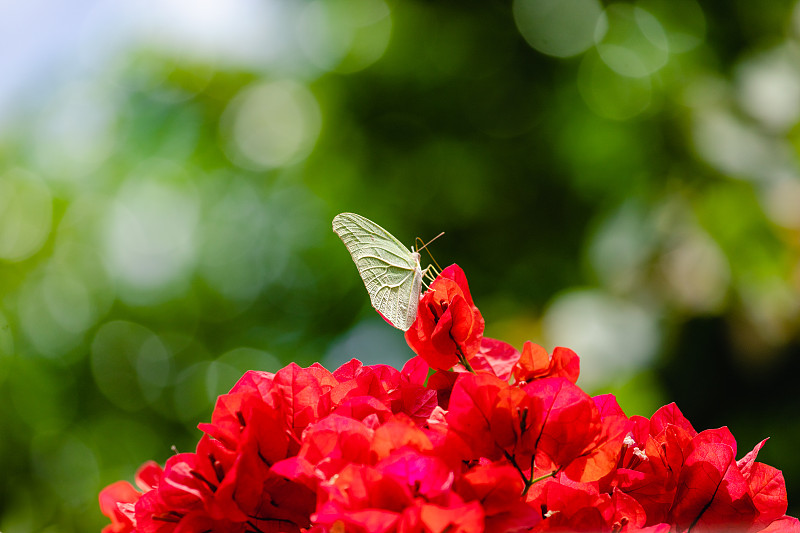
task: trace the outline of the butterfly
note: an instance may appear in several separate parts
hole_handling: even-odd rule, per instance
[[[342,213],[333,218],[333,230],[342,240],[350,253],[369,294],[372,305],[381,315],[395,327],[404,331],[408,330],[416,319],[423,279],[431,276],[432,266],[421,269],[419,252],[408,249],[396,238],[379,225],[355,213]]]

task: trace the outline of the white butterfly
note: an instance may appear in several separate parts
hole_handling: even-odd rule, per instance
[[[352,213],[342,213],[333,218],[333,231],[342,239],[353,259],[369,294],[373,307],[397,328],[405,331],[409,329],[416,319],[423,278],[429,273],[430,266],[423,270],[420,265],[420,253],[409,250],[397,239],[387,231],[373,222],[359,215]]]

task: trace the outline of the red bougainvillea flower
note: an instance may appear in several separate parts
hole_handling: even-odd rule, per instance
[[[423,358],[432,369],[445,370],[452,368],[455,364],[467,362],[480,350],[484,325],[484,321],[470,294],[465,274],[458,265],[450,265],[436,279],[420,300],[417,317],[413,325],[405,334],[406,340],[414,352]]]
[[[421,300],[417,320],[406,336],[417,355],[399,369],[352,360],[331,373],[317,363],[305,369],[293,363],[275,373],[250,371],[226,394],[220,396],[194,452],[172,455],[163,468],[149,461],[136,473],[136,488],[125,480],[109,485],[99,495],[101,511],[111,520],[102,533],[515,533],[519,532],[710,533],[721,531],[800,533],[800,522],[786,515],[787,497],[782,472],[755,460],[765,440],[737,461],[737,443],[727,427],[697,432],[674,404],[662,407],[650,418],[625,415],[613,395],[589,396],[577,385],[579,357],[566,347],[552,352],[527,341],[520,352],[506,342],[482,337],[484,321],[472,301],[463,272],[453,264],[437,278]]]
[[[525,447],[523,455],[534,454],[536,460],[531,462],[538,470],[532,477],[566,468],[571,462],[592,449],[601,436],[602,423],[600,413],[592,398],[571,382],[563,378],[547,378],[529,383],[522,388],[531,400],[531,410],[528,416],[530,427],[527,437],[523,436],[522,443]]]
[[[305,369],[292,364],[275,374],[249,371],[226,395],[221,396],[195,452],[170,457],[164,469],[150,462],[135,476],[139,491],[125,481],[112,484],[100,493],[101,510],[112,520],[103,533],[273,532],[314,533],[442,532],[507,533],[526,531],[556,531],[677,533],[731,530],[800,533],[800,522],[786,515],[786,491],[781,471],[755,461],[763,442],[736,462],[736,441],[726,428],[697,433],[673,403],[660,409],[650,418],[626,417],[612,395],[589,397],[567,377],[532,377],[509,384],[514,354],[506,345],[495,343],[482,352],[488,365],[474,374],[460,370],[436,372],[426,380],[429,369],[421,358],[413,358],[401,371],[382,365],[366,366],[353,359],[332,373],[317,365]],[[442,409],[440,393],[449,396],[448,410]]]
[[[784,516],[787,504],[784,480],[780,470],[754,461],[764,441],[737,462],[735,458],[737,449],[735,439],[726,427],[697,433],[675,405],[670,404],[658,410],[649,421],[642,417],[631,417],[631,430],[626,438],[618,468],[601,481],[604,490],[621,490],[636,499],[646,511],[648,525],[664,522],[672,523],[679,532],[689,530],[697,532],[726,530],[759,531],[777,522],[790,530],[796,523]]]
[[[675,494],[679,473],[683,463],[685,449],[697,432],[673,403],[659,409],[649,420],[639,416],[631,416],[631,428],[624,441],[618,467],[602,480],[601,485],[605,491],[610,491],[615,487],[635,498],[646,510],[649,524],[665,522]]]
[[[740,461],[735,461],[736,443],[733,436],[726,427],[699,433],[684,451],[686,457],[679,475],[676,492],[668,517],[670,522],[676,524],[680,531],[690,529],[697,532],[750,528],[757,531],[782,518],[787,508],[785,483],[781,472],[767,465],[755,462],[756,455],[764,442],[760,443]]]
[[[466,461],[484,458],[494,461],[504,458],[517,469],[528,487],[537,477],[564,470],[577,480],[597,480],[609,473],[616,465],[628,421],[614,403],[615,409],[609,406],[607,401],[597,402],[565,378],[550,378],[534,381],[522,387],[512,386],[490,374],[480,373],[476,375],[461,374],[453,388],[446,420],[450,431],[455,433],[465,444],[471,455],[461,458]]]

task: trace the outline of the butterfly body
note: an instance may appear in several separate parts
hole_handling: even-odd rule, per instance
[[[420,264],[420,254],[409,250],[391,234],[380,226],[362,216],[352,213],[342,213],[333,218],[333,230],[342,239],[359,271],[374,308],[395,327],[404,331],[408,330],[414,322],[416,318],[424,272]]]

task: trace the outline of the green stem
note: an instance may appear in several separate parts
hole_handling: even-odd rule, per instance
[[[550,473],[546,474],[534,479],[525,479],[525,487],[522,494],[522,497],[525,497],[530,488],[535,484],[541,481],[550,477],[554,477],[558,471],[557,470]]]
[[[460,362],[470,373],[475,374],[477,373],[475,371],[470,364],[464,357],[460,358]]]
[[[529,488],[530,481],[525,475],[517,463],[514,456],[511,455],[503,449],[503,453],[506,458],[519,473],[525,485],[522,495],[524,496]]]
[[[558,471],[557,470],[550,473],[541,476],[530,481],[531,486],[532,485],[550,477],[554,477]]]
[[[472,367],[467,360],[460,348],[461,347],[456,348],[458,359],[460,364],[465,367],[467,371],[473,374],[476,374],[475,370]]]
[[[525,485],[521,496],[525,497],[530,488],[535,484],[548,478],[553,477],[557,474],[558,470],[546,474],[534,479],[527,478],[517,463],[515,457],[504,450],[503,453],[506,458],[519,473]],[[530,474],[533,475],[533,469]]]

